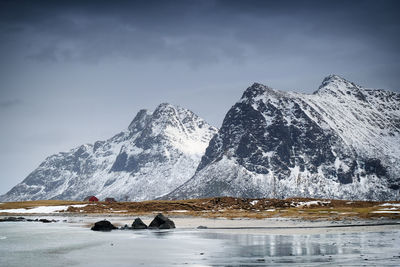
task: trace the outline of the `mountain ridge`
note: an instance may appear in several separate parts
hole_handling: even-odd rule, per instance
[[[368,89],[357,85],[337,75],[330,75],[324,79],[318,90],[312,94],[305,94],[278,91],[262,84],[255,83],[245,90],[242,97],[228,112],[218,133],[211,141],[193,177],[180,187],[164,197],[168,199],[192,198],[217,196],[266,197],[314,197],[360,199],[398,199],[400,182],[398,177],[400,162],[400,94],[379,89]]]
[[[400,93],[363,87],[336,75],[330,75],[324,78],[318,89],[311,94],[281,91],[256,82],[246,89],[240,98],[227,112],[220,129],[211,126],[189,110],[163,102],[152,112],[145,109],[140,110],[125,130],[106,140],[80,146],[68,152],[61,152],[49,157],[21,183],[0,198],[3,201],[47,198],[66,199],[82,199],[87,195],[133,200],[198,198],[224,196],[255,198],[276,198],[301,197],[372,200],[400,200]]]
[[[48,157],[30,174],[21,182],[0,198],[2,201],[35,199],[82,199],[88,195],[96,195],[101,198],[110,197],[121,199],[142,200],[152,199],[160,195],[167,193],[192,176],[209,141],[217,130],[192,112],[186,109],[166,103],[162,103],[152,112],[145,110],[140,110],[129,125],[127,129],[104,141],[97,141],[93,144],[85,144],[66,152],[61,152]]]

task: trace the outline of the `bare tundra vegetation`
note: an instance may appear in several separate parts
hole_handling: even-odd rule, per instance
[[[391,201],[389,202],[336,200],[326,199],[301,198],[275,199],[254,199],[227,197],[217,197],[215,198],[181,200],[160,200],[137,202],[117,202],[113,203],[101,202],[94,203],[90,202],[57,200],[26,201],[22,202],[7,202],[0,205],[0,215],[8,215],[11,213],[5,213],[1,210],[14,209],[30,209],[41,206],[56,206],[60,205],[69,206],[66,210],[58,212],[62,214],[115,214],[128,216],[131,215],[142,215],[160,212],[172,215],[193,216],[211,218],[223,217],[224,218],[267,218],[278,217],[295,218],[313,220],[317,219],[336,220],[341,220],[349,218],[373,219],[377,218],[400,219],[400,202]],[[88,204],[83,207],[74,207],[71,205]]]

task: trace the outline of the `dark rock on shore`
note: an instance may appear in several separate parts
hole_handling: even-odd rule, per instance
[[[132,229],[146,229],[148,228],[146,224],[139,218],[136,218],[132,224]]]
[[[114,229],[117,229],[117,227],[116,227],[108,221],[106,220],[102,220],[104,221],[99,221],[95,223],[91,230],[96,231],[110,231]]]
[[[149,229],[169,229],[176,228],[174,222],[168,218],[163,215],[164,214],[159,213],[153,220],[150,224],[149,227]]]
[[[16,222],[25,221],[25,218],[23,217],[4,217],[6,218],[0,219],[0,222]]]
[[[6,217],[4,218],[0,218],[0,222],[34,222],[40,222],[45,223],[58,222],[58,220],[50,220],[42,218],[43,219],[27,219],[23,217]]]
[[[129,227],[126,223],[124,226],[119,228],[121,230],[126,230],[131,229],[133,228]]]

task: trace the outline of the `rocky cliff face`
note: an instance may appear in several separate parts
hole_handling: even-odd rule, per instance
[[[105,141],[98,141],[93,144],[86,144],[67,152],[58,153],[49,157],[21,183],[17,185],[4,196],[0,197],[1,201],[33,200],[40,199],[82,199],[88,195],[95,195],[100,198],[113,197],[117,199],[144,200],[152,199],[169,192],[192,177],[209,142],[217,130],[189,110],[167,104],[160,104],[153,113],[146,110],[141,110],[134,119],[126,130]]]
[[[179,198],[191,198],[219,196],[258,197],[275,197],[279,198],[296,196],[353,199],[399,199],[400,177],[400,94],[382,90],[364,88],[335,75],[331,75],[323,80],[322,85],[314,94],[310,95],[278,91],[263,85],[255,83],[245,91],[242,97],[228,112],[218,133],[211,141],[194,177],[165,197],[170,199]]]

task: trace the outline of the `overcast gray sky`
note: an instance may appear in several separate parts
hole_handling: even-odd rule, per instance
[[[0,152],[0,194],[4,193],[20,182],[48,156],[61,151],[66,151],[78,145],[108,138],[127,127],[137,111],[142,108],[153,109],[161,102],[169,102],[190,109],[215,126],[220,126],[225,113],[240,97],[244,89],[254,82],[259,82],[278,89],[310,93],[316,90],[324,77],[330,74],[338,74],[361,85],[398,91],[400,79],[400,30],[399,1],[146,1],[0,1],[0,121],[1,127]]]

